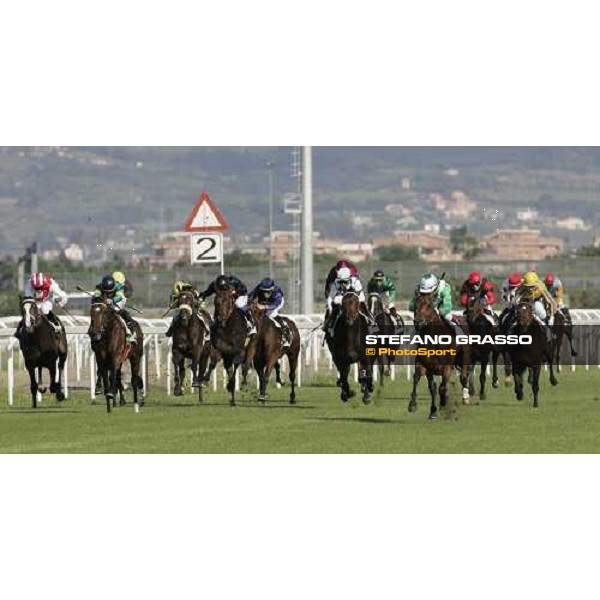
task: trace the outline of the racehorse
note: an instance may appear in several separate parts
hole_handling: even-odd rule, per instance
[[[289,380],[291,385],[290,400],[291,405],[296,404],[296,377],[301,345],[300,335],[297,326],[292,320],[285,317],[278,317],[285,320],[292,335],[291,344],[287,348],[283,348],[282,331],[271,318],[266,315],[266,309],[255,302],[250,307],[257,326],[256,344],[253,353],[253,363],[259,378],[259,390],[258,401],[265,404],[267,397],[267,387],[273,368],[277,374],[277,382],[281,384],[280,365],[279,361],[286,355],[289,363]]]
[[[30,378],[30,387],[33,409],[37,408],[37,393],[46,394],[46,388],[40,388],[42,380],[42,369],[48,369],[51,381],[50,393],[54,394],[58,402],[64,401],[65,397],[62,387],[62,376],[68,352],[67,339],[63,329],[57,337],[54,327],[41,312],[35,300],[27,298],[21,301],[21,314],[23,321],[23,327],[19,338],[20,346]]]
[[[135,324],[136,344],[128,342],[126,326],[122,319],[110,304],[103,300],[99,300],[92,303],[90,311],[90,334],[98,368],[98,374],[101,378],[107,405],[107,412],[111,413],[111,407],[116,407],[116,396],[118,392],[121,397],[121,405],[125,404],[121,382],[121,373],[123,364],[129,359],[131,369],[131,386],[133,390],[135,411],[139,412],[140,404],[138,398],[138,392],[143,389],[143,382],[140,373],[140,365],[143,354],[143,334],[139,324]]]
[[[236,384],[236,376],[239,366],[243,365],[243,374],[246,375],[251,359],[251,341],[249,337],[245,317],[236,309],[234,292],[230,289],[216,290],[214,303],[215,307],[214,325],[212,330],[211,341],[212,345],[217,352],[212,358],[211,363],[221,356],[228,376],[227,390],[231,395],[230,403],[233,408],[236,404],[235,398]]]
[[[485,389],[487,378],[487,369],[491,356],[493,368],[493,372],[492,387],[498,388],[498,379],[497,366],[499,357],[501,352],[498,346],[494,344],[474,344],[470,346],[471,354],[471,369],[469,377],[469,384],[470,396],[474,395],[473,377],[476,364],[480,363],[480,400],[486,400],[486,394]],[[470,334],[483,337],[494,336],[499,333],[499,327],[492,325],[485,315],[484,308],[477,298],[471,298],[466,313],[466,318],[469,331]]]
[[[361,386],[362,400],[364,404],[370,404],[373,391],[373,359],[366,355],[365,338],[370,331],[365,317],[360,314],[360,303],[358,295],[353,292],[349,292],[343,297],[340,311],[334,326],[333,336],[326,335],[327,343],[337,369],[340,375],[341,401],[346,402],[355,395],[350,388],[348,380],[350,365],[359,363],[359,382]]]
[[[202,381],[206,371],[211,352],[211,343],[205,343],[209,331],[197,312],[196,301],[193,292],[184,292],[179,296],[178,303],[179,315],[173,326],[172,345],[172,359],[174,367],[174,396],[183,396],[182,386],[185,380],[185,359],[191,359],[191,367],[193,378],[192,387],[198,389],[199,402],[203,402],[203,386]]]
[[[417,297],[414,320],[416,332],[420,337],[431,336],[450,336],[454,342],[449,345],[426,343],[418,346],[427,350],[427,355],[416,355],[415,360],[415,371],[413,381],[413,390],[408,408],[409,412],[415,412],[417,408],[417,391],[420,380],[423,376],[427,377],[431,401],[429,420],[437,419],[438,413],[436,398],[439,390],[441,408],[446,408],[447,417],[451,419],[455,412],[448,390],[448,384],[454,369],[460,369],[460,380],[463,391],[463,402],[467,402],[469,398],[469,391],[468,386],[470,367],[469,347],[463,346],[458,347],[455,342],[456,335],[454,330],[439,314],[435,308],[431,294],[422,294]],[[435,376],[441,376],[442,381],[438,388],[435,380]]]
[[[567,320],[564,314],[560,309],[555,314],[553,330],[555,338],[555,350],[554,355],[556,362],[557,372],[561,373],[561,352],[564,336],[566,336],[570,346],[571,355],[574,359],[578,354],[573,345],[573,324]]]
[[[386,309],[384,301],[381,295],[377,293],[373,293],[369,295],[368,303],[369,309],[375,320],[378,330],[378,335],[391,335],[396,334],[400,335],[404,333],[404,322],[400,327]],[[395,360],[395,356],[392,352],[384,356],[382,355],[377,355],[377,360],[379,372],[379,385],[384,387],[384,377],[391,377],[391,367]],[[390,345],[392,349],[396,348]],[[387,370],[385,367],[387,362]]]
[[[530,372],[529,381],[532,387],[534,397],[533,408],[539,408],[539,381],[542,365],[548,363],[550,370],[550,382],[554,387],[558,384],[553,371],[553,359],[554,345],[552,341],[548,342],[546,332],[534,316],[533,304],[528,301],[520,301],[517,307],[517,319],[516,324],[511,331],[514,335],[526,335],[532,337],[532,345],[509,345],[508,350],[511,360],[513,373],[515,393],[518,401],[522,401],[524,397],[524,388],[523,377],[526,370]]]

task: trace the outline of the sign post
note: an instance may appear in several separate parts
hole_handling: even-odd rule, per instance
[[[191,264],[196,265],[221,263],[221,274],[225,274],[223,234],[230,229],[225,219],[211,199],[206,191],[204,191],[187,220],[185,226],[185,232],[190,233],[191,251]]]

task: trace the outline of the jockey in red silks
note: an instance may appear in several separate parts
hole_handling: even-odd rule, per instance
[[[484,277],[479,271],[475,271],[470,274],[468,279],[464,282],[461,291],[460,300],[461,304],[465,309],[468,308],[470,302],[474,300],[480,303],[483,309],[484,315],[493,326],[499,326],[499,319],[493,309],[497,299],[493,284]]]
[[[345,260],[340,260],[331,270],[328,275],[326,282],[325,289],[325,298],[329,297],[332,285],[333,285],[337,278],[339,271],[344,268],[349,268],[351,275],[351,277],[355,278],[360,279],[359,269],[352,262]]]
[[[53,311],[54,303],[63,309],[67,305],[68,297],[66,293],[62,290],[57,282],[50,276],[43,273],[34,273],[27,283],[24,293],[24,299],[35,299],[38,306],[41,312],[53,326],[57,335],[60,335],[62,328],[62,323]],[[17,329],[16,337],[19,337],[22,327],[22,322]]]

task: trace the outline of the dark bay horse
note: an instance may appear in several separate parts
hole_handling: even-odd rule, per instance
[[[391,335],[395,334],[402,335],[404,332],[404,326],[399,327],[391,315],[385,309],[385,305],[383,299],[380,294],[374,293],[369,295],[368,304],[369,309],[375,320],[378,335]],[[391,367],[395,360],[395,355],[391,354],[384,355],[378,355],[376,360],[378,365],[379,373],[379,385],[384,387],[384,377],[391,377]],[[393,350],[397,347],[390,346]]]
[[[480,364],[480,389],[479,396],[480,400],[486,400],[486,395],[487,369],[491,359],[493,367],[493,372],[492,387],[498,388],[498,360],[501,352],[499,347],[494,344],[475,344],[470,346],[471,354],[471,370],[469,376],[469,385],[470,395],[474,395],[473,377],[475,368],[478,363]],[[483,308],[478,299],[474,298],[470,300],[466,313],[466,317],[469,334],[483,337],[490,336],[494,336],[499,333],[499,327],[493,325],[487,318]]]
[[[529,381],[532,387],[534,397],[533,408],[539,408],[539,382],[542,365],[548,363],[550,370],[550,382],[554,387],[558,384],[553,371],[553,360],[554,342],[549,343],[544,329],[534,317],[533,303],[525,300],[518,303],[516,315],[517,319],[516,324],[510,332],[515,335],[527,335],[532,337],[532,345],[511,345],[507,346],[511,361],[514,381],[514,387],[517,400],[522,401],[524,397],[524,374],[528,369],[530,373]]]
[[[98,368],[98,376],[101,377],[106,400],[108,414],[116,405],[116,395],[120,393],[122,406],[124,403],[121,379],[122,366],[129,360],[131,368],[131,386],[133,391],[135,412],[139,412],[140,404],[138,397],[138,392],[143,389],[143,382],[140,373],[140,365],[143,354],[143,334],[140,326],[136,322],[136,329],[137,343],[128,343],[127,338],[126,326],[122,319],[114,309],[111,304],[105,301],[100,300],[91,304],[90,317],[90,334]]]
[[[469,349],[465,346],[458,347],[455,342],[456,336],[454,329],[441,317],[435,308],[431,294],[422,294],[417,299],[414,318],[416,332],[420,337],[431,336],[448,336],[453,340],[451,345],[441,345],[430,343],[424,343],[419,347],[435,354],[428,356],[415,356],[415,371],[413,379],[413,390],[408,408],[409,412],[417,412],[418,385],[422,377],[426,375],[431,399],[429,420],[437,419],[438,413],[436,398],[439,390],[440,402],[440,407],[445,408],[447,417],[452,418],[455,413],[455,408],[452,404],[448,386],[451,376],[455,368],[459,369],[464,402],[468,401],[469,395],[468,385],[470,368],[470,360]],[[443,379],[438,387],[435,380],[436,375]]]
[[[223,360],[228,379],[227,389],[231,396],[230,403],[232,407],[236,405],[235,397],[236,385],[236,376],[239,366],[244,365],[244,375],[246,375],[250,365],[252,345],[249,337],[245,318],[235,306],[235,293],[230,289],[216,290],[215,299],[215,310],[214,323],[211,339],[212,345],[217,352],[212,358],[220,356]]]
[[[191,367],[193,378],[192,387],[198,389],[199,402],[203,402],[203,382],[211,352],[211,345],[208,337],[210,332],[198,314],[194,294],[190,292],[183,292],[178,299],[179,314],[173,326],[172,341],[172,359],[174,367],[174,396],[183,396],[182,386],[185,381],[185,359],[191,360]]]
[[[266,314],[266,310],[258,304],[252,303],[251,310],[257,326],[256,343],[253,352],[253,363],[259,378],[259,390],[258,401],[264,403],[267,399],[267,386],[273,370],[277,371],[277,381],[281,384],[279,361],[286,355],[289,363],[289,379],[291,387],[290,396],[290,404],[296,404],[296,376],[301,346],[300,334],[294,321],[285,317],[278,317],[285,320],[292,335],[290,346],[284,348],[281,329]]]
[[[363,404],[370,404],[373,391],[373,358],[366,355],[365,337],[369,332],[368,324],[364,316],[360,315],[360,306],[359,297],[353,292],[349,292],[343,298],[340,312],[335,323],[333,337],[326,336],[327,343],[340,376],[341,400],[346,403],[354,394],[350,387],[348,379],[351,365],[358,363],[359,367],[359,382],[361,386]]]
[[[42,377],[42,369],[48,369],[50,376],[50,392],[55,395],[57,401],[61,402],[66,399],[62,388],[62,377],[67,357],[68,349],[66,336],[63,329],[57,337],[54,327],[42,314],[34,299],[23,299],[21,303],[21,315],[23,319],[23,325],[19,341],[25,363],[30,379],[30,388],[33,408],[37,409],[37,393],[46,393],[46,389],[40,388]]]

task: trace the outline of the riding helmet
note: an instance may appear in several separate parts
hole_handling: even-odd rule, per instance
[[[116,285],[115,279],[111,276],[105,276],[102,280],[101,284],[101,288],[102,292],[107,293],[111,293],[115,291]]]

